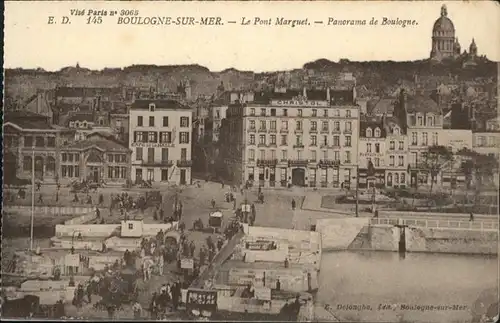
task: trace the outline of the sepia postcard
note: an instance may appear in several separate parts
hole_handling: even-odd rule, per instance
[[[499,218],[500,120],[499,115],[500,3],[491,1],[5,1],[4,18],[4,72],[2,152],[1,320],[98,320],[368,322],[474,323],[499,321]]]

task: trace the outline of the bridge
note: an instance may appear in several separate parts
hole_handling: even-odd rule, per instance
[[[458,220],[442,219],[428,219],[422,218],[418,219],[402,218],[396,218],[383,217],[379,218],[370,218],[370,225],[397,225],[417,227],[428,228],[460,229],[467,230],[494,231],[498,231],[499,225],[499,221],[490,221],[480,220],[468,221],[457,219]]]

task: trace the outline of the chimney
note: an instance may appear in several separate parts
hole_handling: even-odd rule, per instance
[[[330,100],[330,89],[331,88],[327,87],[326,96],[327,101],[329,102]]]
[[[306,87],[303,87],[303,95],[306,99],[307,97],[307,92]]]

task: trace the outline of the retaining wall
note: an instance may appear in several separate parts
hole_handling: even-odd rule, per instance
[[[363,227],[368,225],[370,219],[366,218],[341,218],[339,219],[318,219],[316,222],[316,231],[320,233],[321,237],[321,242],[323,250],[346,250],[354,240]]]
[[[35,206],[34,211],[36,215],[47,215],[51,216],[72,215],[77,215],[91,212],[95,209],[91,207],[77,206]],[[9,205],[4,205],[4,211],[9,212],[18,212],[23,213],[30,214],[32,209],[31,206]]]

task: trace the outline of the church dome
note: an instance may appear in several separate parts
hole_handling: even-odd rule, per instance
[[[446,33],[455,32],[455,30],[453,22],[447,16],[447,10],[445,5],[443,5],[441,9],[441,17],[438,18],[435,22],[433,28],[433,35],[438,36],[443,36],[442,32]]]

